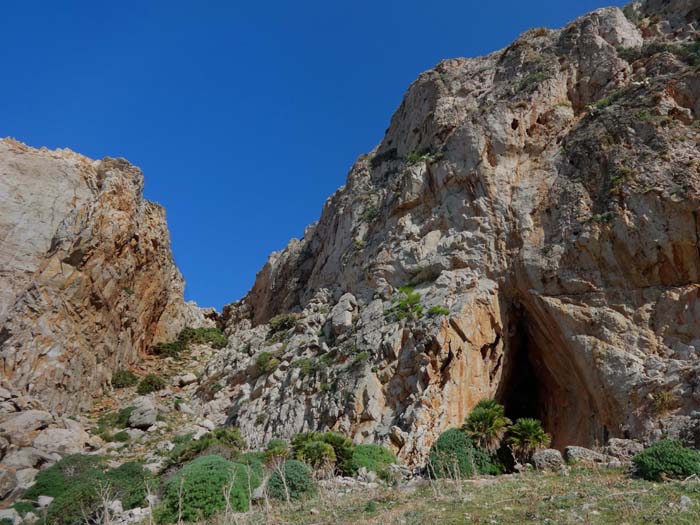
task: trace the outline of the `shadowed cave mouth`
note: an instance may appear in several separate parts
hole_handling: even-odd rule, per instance
[[[580,379],[565,343],[560,341],[539,324],[528,317],[521,307],[516,306],[511,311],[511,322],[504,350],[504,369],[495,398],[504,405],[507,417],[514,421],[520,418],[538,418],[552,438],[551,447],[560,449],[569,445],[589,446],[594,442],[606,441],[608,436],[605,427],[599,424],[589,391]]]

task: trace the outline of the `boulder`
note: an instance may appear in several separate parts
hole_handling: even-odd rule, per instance
[[[90,436],[80,427],[71,429],[49,428],[41,431],[33,441],[34,448],[48,452],[57,452],[63,455],[82,453],[90,440]]]
[[[0,432],[5,434],[13,444],[20,446],[26,446],[30,445],[34,434],[37,430],[45,428],[54,420],[53,416],[48,412],[39,410],[26,410],[11,415],[0,421]]]
[[[564,460],[560,451],[555,449],[546,449],[537,451],[533,454],[531,462],[535,469],[545,471],[560,471],[564,466]]]
[[[131,404],[134,408],[128,420],[129,427],[143,430],[147,430],[157,422],[158,411],[152,398],[148,396],[143,396],[138,398]]]
[[[635,455],[643,451],[645,447],[637,441],[628,439],[611,438],[605,448],[605,454],[617,459],[623,463],[629,463]]]
[[[608,462],[608,459],[605,455],[587,448],[576,446],[569,446],[565,448],[564,457],[567,463],[574,464],[578,464],[591,466],[604,464]]]

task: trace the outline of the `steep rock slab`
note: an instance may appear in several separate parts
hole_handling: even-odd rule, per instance
[[[49,410],[69,413],[88,408],[92,396],[107,386],[112,371],[130,364],[153,343],[174,337],[187,321],[198,317],[197,307],[183,302],[184,282],[172,259],[164,211],[161,207],[142,198],[143,177],[140,171],[122,159],[92,160],[67,150],[36,150],[10,139],[0,140],[0,359],[3,385],[9,390],[41,399]]]

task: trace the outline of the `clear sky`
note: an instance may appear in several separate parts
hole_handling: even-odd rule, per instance
[[[94,158],[124,157],[143,169],[146,179],[145,195],[166,207],[175,258],[187,282],[186,296],[205,306],[220,306],[244,296],[271,251],[282,249],[290,237],[301,237],[305,226],[318,218],[324,200],[342,184],[355,158],[378,144],[405,90],[418,74],[445,58],[480,55],[505,47],[523,31],[537,26],[559,27],[578,16],[599,7],[626,3],[614,0],[473,1],[469,0],[237,1],[194,0],[42,1],[4,2],[0,22],[0,54],[2,67],[0,136],[12,136],[32,146],[67,147]]]

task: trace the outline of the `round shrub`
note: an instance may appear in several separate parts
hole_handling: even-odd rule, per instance
[[[637,455],[633,459],[636,473],[644,479],[655,481],[659,481],[666,478],[683,479],[694,474],[700,475],[700,452],[696,450],[685,448],[679,440],[665,439],[655,443]]]
[[[270,477],[267,484],[268,494],[275,499],[285,501],[287,500],[287,491],[291,500],[298,500],[313,493],[315,489],[311,474],[311,469],[299,460],[286,460],[280,469],[276,469]],[[284,481],[283,479],[280,471],[284,472]]]
[[[305,444],[299,453],[298,458],[314,468],[333,467],[336,463],[336,456],[333,447],[327,443],[320,441],[312,441]]]
[[[226,508],[225,490],[229,490],[231,507],[236,511],[244,512],[249,509],[250,494],[249,489],[255,489],[260,483],[260,478],[252,468],[229,461],[219,456],[212,455],[198,458],[185,466],[166,483],[163,493],[162,505],[158,518],[160,522],[177,522],[180,505],[183,519],[187,521],[194,521],[206,518]]]
[[[130,371],[128,370],[118,370],[113,373],[111,381],[113,388],[118,389],[130,387],[137,385],[139,381],[139,377]]]
[[[165,388],[166,384],[165,380],[161,377],[157,375],[153,374],[149,374],[142,379],[137,388],[137,393],[140,395],[146,395],[150,393],[158,391]]]
[[[268,442],[264,454],[266,461],[273,461],[277,459],[286,459],[289,455],[289,444],[285,440],[279,439],[273,439]]]
[[[443,432],[433,445],[430,450],[427,468],[429,476],[439,478],[462,479],[471,477],[474,473],[475,465],[472,442],[461,430],[454,428]]]
[[[380,445],[370,444],[362,444],[355,447],[352,459],[353,465],[356,470],[363,467],[368,470],[378,473],[384,472],[389,465],[396,463],[396,456],[388,449]]]
[[[293,439],[291,444],[293,455],[296,459],[304,460],[304,450],[309,451],[310,443],[315,442],[319,442],[327,444],[331,446],[335,455],[336,465],[341,474],[351,476],[355,474],[357,470],[352,461],[355,446],[351,440],[342,434],[335,432],[307,432],[296,435]]]

